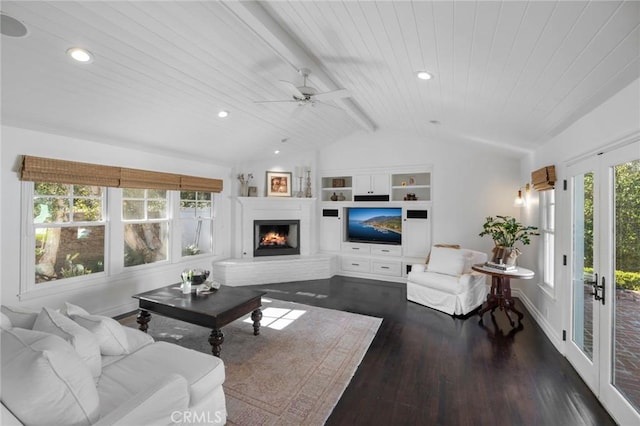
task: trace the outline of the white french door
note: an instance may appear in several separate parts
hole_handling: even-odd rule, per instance
[[[570,259],[571,309],[567,357],[588,385],[619,424],[640,424],[640,356],[637,352],[640,342],[640,330],[637,326],[640,316],[640,302],[629,301],[622,287],[626,272],[640,272],[639,256],[640,246],[640,141],[585,159],[567,168],[571,201],[571,225],[572,242]]]

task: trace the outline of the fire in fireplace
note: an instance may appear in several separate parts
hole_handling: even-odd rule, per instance
[[[299,227],[299,220],[256,220],[254,223],[254,256],[270,256],[300,254]]]

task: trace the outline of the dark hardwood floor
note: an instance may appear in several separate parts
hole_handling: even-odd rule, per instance
[[[518,306],[525,314],[520,328],[512,329],[502,311],[496,311],[493,322],[490,313],[484,315],[484,324],[480,324],[477,314],[464,318],[456,318],[406,300],[406,286],[402,284],[336,276],[332,279],[253,286],[267,292],[268,297],[385,318],[359,368],[327,422],[327,425],[609,425],[616,424],[564,357],[559,353],[519,302]]]

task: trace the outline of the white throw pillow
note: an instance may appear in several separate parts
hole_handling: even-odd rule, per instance
[[[100,348],[96,339],[90,331],[79,325],[70,318],[56,311],[45,307],[41,311],[34,324],[33,330],[41,331],[54,334],[62,338],[66,341],[71,344],[82,360],[86,363],[95,379],[99,378],[102,369]]]
[[[3,305],[0,307],[0,311],[9,317],[11,321],[13,327],[16,327],[28,329],[32,329],[35,321],[40,310],[35,310],[28,308],[19,307],[15,306],[7,306]]]
[[[434,272],[448,275],[457,276],[461,275],[465,269],[469,264],[471,257],[469,253],[464,250],[444,247],[437,247],[433,246],[431,252],[430,259],[427,270],[430,272]]]
[[[2,402],[23,424],[42,425],[48,424],[89,425],[97,421],[100,414],[98,393],[91,373],[70,345],[59,337],[48,333],[18,328],[1,331],[1,379],[3,388]]]
[[[72,320],[93,333],[98,342],[100,349],[102,355],[121,355],[129,353],[127,336],[120,323],[109,317],[97,315],[92,315],[82,308],[78,306],[66,303],[67,313]]]

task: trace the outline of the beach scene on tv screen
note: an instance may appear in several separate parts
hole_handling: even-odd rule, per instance
[[[350,208],[349,211],[348,236],[350,241],[376,242],[396,244],[401,244],[402,214],[401,209],[381,208]]]

